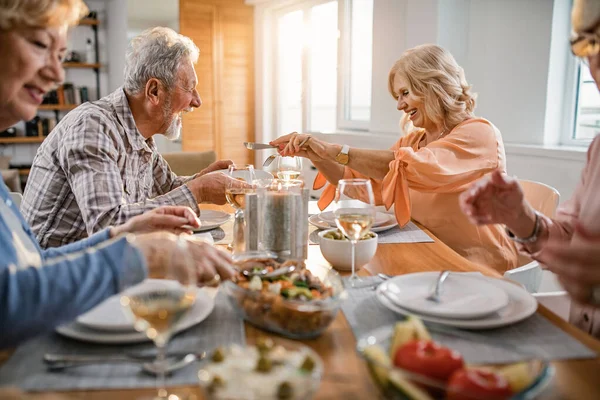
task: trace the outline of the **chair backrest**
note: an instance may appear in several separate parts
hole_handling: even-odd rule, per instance
[[[529,180],[521,180],[520,178],[519,182],[523,190],[526,199],[535,210],[549,217],[553,217],[559,204],[560,194],[556,189],[543,183]]]
[[[23,197],[21,193],[15,192],[9,192],[10,195],[12,200],[15,204],[17,208],[21,208],[20,207],[22,200]]]
[[[212,163],[216,161],[217,157],[216,152],[212,151],[198,152],[181,152],[163,153],[162,156],[167,162],[174,173],[180,176],[190,176],[199,172]]]

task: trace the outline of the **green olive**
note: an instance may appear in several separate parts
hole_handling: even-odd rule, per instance
[[[281,400],[283,400],[292,399],[294,394],[292,385],[289,382],[285,381],[279,385],[277,392],[277,398]]]
[[[272,367],[272,365],[271,360],[264,356],[260,356],[260,357],[257,364],[256,369],[259,372],[267,373],[271,371]]]
[[[300,367],[301,370],[308,372],[312,372],[314,369],[316,365],[314,360],[309,356],[306,356],[301,366]]]
[[[225,355],[223,349],[220,347],[219,347],[215,349],[212,356],[212,361],[218,363],[222,362],[225,358]]]
[[[256,346],[259,352],[259,353],[263,354],[267,353],[272,350],[274,346],[274,341],[270,338],[265,337],[261,337],[257,339]]]

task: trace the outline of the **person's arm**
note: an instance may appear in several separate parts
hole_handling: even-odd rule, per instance
[[[73,319],[90,309],[108,297],[118,292],[119,288],[128,286],[142,281],[146,275],[146,261],[138,250],[128,244],[126,238],[119,238],[77,253],[72,253],[45,259],[41,267],[16,268],[4,256],[0,264],[0,348],[10,347],[36,335],[51,330],[56,326]]]
[[[188,206],[198,214],[198,202],[187,185],[183,185],[163,195],[133,203],[125,204],[126,190],[134,190],[125,186],[134,182],[123,182],[120,171],[119,162],[124,162],[117,146],[117,140],[112,136],[117,134],[110,131],[110,125],[104,122],[96,116],[84,116],[66,133],[62,146],[57,157],[65,174],[79,206],[89,235],[94,233],[110,225],[120,225],[132,217],[138,215],[162,205],[179,205]]]
[[[68,254],[75,253],[82,251],[95,246],[111,238],[111,228],[106,228],[101,231],[96,233],[89,237],[69,244],[64,246],[41,250],[41,255],[44,260],[48,260]],[[35,236],[31,239],[35,241]]]

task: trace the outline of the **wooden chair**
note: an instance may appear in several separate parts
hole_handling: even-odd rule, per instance
[[[570,308],[570,299],[568,295],[561,287],[553,273],[542,269],[537,261],[532,261],[527,264],[509,271],[505,272],[504,277],[522,284],[528,291],[534,295],[539,302],[563,319],[568,320]],[[537,211],[549,217],[554,216],[559,203],[560,194],[554,187],[538,182],[527,180],[519,180],[526,199]]]
[[[181,152],[163,153],[162,155],[169,165],[174,173],[180,176],[190,176],[199,172],[212,163],[216,161],[217,157],[216,152],[212,151],[198,152]]]

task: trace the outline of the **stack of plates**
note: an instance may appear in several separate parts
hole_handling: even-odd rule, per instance
[[[109,298],[88,312],[80,316],[72,323],[58,327],[56,331],[60,334],[70,338],[93,343],[118,344],[136,343],[149,341],[146,335],[135,330],[132,319],[120,303],[121,295],[116,295]],[[216,294],[216,289],[204,288],[198,288],[194,305],[189,311],[178,323],[174,329],[174,334],[183,331],[201,322],[209,316],[214,307],[214,298]],[[152,280],[148,280],[135,287],[136,290],[152,284]]]
[[[397,276],[384,282],[377,288],[376,295],[379,301],[386,307],[393,311],[403,315],[413,314],[418,316],[425,321],[466,329],[490,329],[512,324],[531,316],[537,309],[537,300],[523,288],[507,281],[500,279],[491,278],[476,274],[451,273],[443,284],[439,303],[434,302],[426,299],[439,276],[439,272],[424,272]]]
[[[376,232],[380,232],[388,230],[398,225],[398,224],[393,215],[381,212],[377,212],[375,218],[371,231]],[[332,211],[327,211],[309,217],[309,222],[318,228],[325,229],[336,227],[335,216]]]
[[[201,226],[198,228],[191,228],[195,232],[201,232],[211,230],[216,228],[222,225],[227,222],[231,218],[231,214],[225,212],[214,210],[201,210],[200,218]]]

